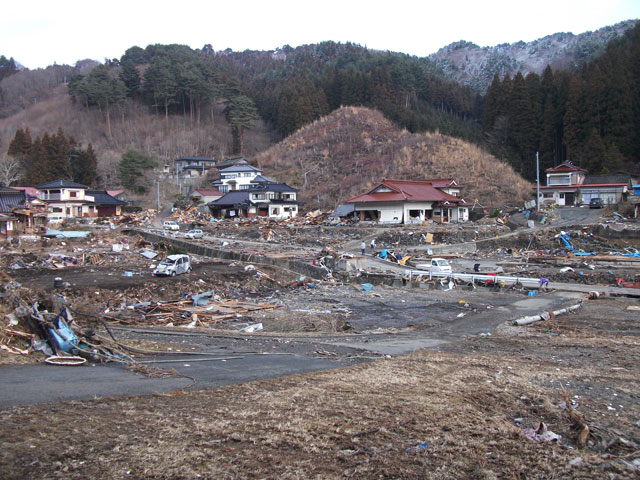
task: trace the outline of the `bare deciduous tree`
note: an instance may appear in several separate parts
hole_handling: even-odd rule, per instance
[[[6,154],[2,154],[0,158],[0,184],[8,186],[15,183],[23,177],[23,173],[22,169],[18,160],[11,156]]]

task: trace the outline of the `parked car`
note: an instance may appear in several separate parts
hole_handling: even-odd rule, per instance
[[[163,229],[168,230],[177,231],[180,229],[179,228],[178,224],[174,221],[165,221],[163,224]]]
[[[185,238],[192,239],[204,238],[203,237],[203,231],[199,229],[191,229],[193,230],[189,230],[185,235]]]
[[[603,208],[603,204],[601,199],[599,198],[592,198],[589,203],[589,207],[590,209]]]
[[[190,258],[188,255],[180,254],[176,254],[174,255],[170,255],[165,258],[158,264],[153,273],[154,275],[171,276],[190,272],[192,270],[190,262]]]
[[[452,273],[452,269],[450,265],[446,259],[442,258],[432,258],[430,263],[418,264],[416,265],[417,269],[426,270],[436,273]]]

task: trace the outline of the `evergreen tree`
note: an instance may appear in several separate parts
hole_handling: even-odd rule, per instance
[[[165,119],[168,120],[169,110],[170,106],[176,102],[177,96],[177,87],[176,80],[172,72],[171,64],[168,58],[161,57],[157,57],[152,60],[150,65],[145,71],[144,76],[143,87],[156,110],[161,105],[164,109]]]
[[[523,176],[530,179],[535,178],[535,153],[538,142],[538,131],[536,119],[531,103],[530,95],[528,91],[524,78],[520,72],[518,72],[513,82],[509,115],[509,134],[512,147],[519,157],[519,162]]]
[[[259,120],[256,107],[252,100],[248,97],[240,95],[227,100],[224,112],[227,119],[231,127],[232,132],[233,144],[232,150],[234,154],[242,154],[244,134],[245,130],[253,127],[255,121]]]
[[[122,67],[120,73],[120,78],[125,87],[126,95],[129,98],[136,98],[140,91],[141,81],[139,73],[135,63],[130,59],[128,59],[122,63]]]
[[[77,147],[72,148],[70,154],[70,165],[72,173],[72,181],[89,186],[95,185],[97,176],[97,158],[92,146],[90,143],[87,148],[84,149]]]
[[[148,156],[135,150],[129,150],[122,155],[119,165],[119,172],[122,185],[129,190],[135,193],[142,194],[148,191],[150,182],[147,176],[147,171],[157,166],[156,162]]]

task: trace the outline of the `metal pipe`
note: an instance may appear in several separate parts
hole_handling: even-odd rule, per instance
[[[405,273],[409,275],[409,280],[411,280],[413,276],[424,276],[428,275],[430,280],[434,277],[445,278],[453,278],[471,282],[473,283],[477,280],[484,281],[503,282],[506,284],[514,284],[518,282],[522,284],[534,285],[536,287],[540,287],[540,278],[520,277],[475,274],[459,273],[434,272],[418,270],[406,270]]]

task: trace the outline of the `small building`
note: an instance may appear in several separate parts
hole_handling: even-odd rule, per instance
[[[127,203],[108,194],[106,190],[90,190],[87,186],[66,180],[57,180],[36,187],[41,191],[41,199],[47,206],[47,216],[49,222],[61,222],[71,218],[107,216],[121,216],[123,206]]]
[[[301,203],[296,198],[298,190],[283,183],[276,183],[265,182],[251,184],[250,188],[228,192],[220,198],[208,204],[213,216],[225,218],[244,217],[249,218],[259,216],[278,220],[297,217]]]
[[[211,184],[218,190],[223,193],[235,191],[248,190],[256,177],[262,176],[262,170],[247,164],[240,164],[219,169],[220,179],[212,181]]]
[[[216,162],[212,158],[196,156],[184,156],[175,160],[176,170],[177,175],[184,177],[201,177],[206,175],[211,168],[213,168]]]
[[[207,204],[220,198],[223,196],[223,193],[216,189],[208,189],[200,188],[195,190],[189,195],[191,199],[195,202],[200,202],[204,204]]]
[[[42,193],[40,199],[46,203],[47,207],[49,222],[61,222],[67,219],[85,216],[88,216],[90,207],[93,203],[94,198],[86,194],[88,187],[68,180],[57,180],[37,186]]]
[[[33,233],[35,229],[46,224],[46,212],[43,206],[34,205],[31,201],[33,199],[22,189],[0,186],[0,238],[9,238],[15,235]]]
[[[352,204],[361,221],[369,220],[380,223],[401,224],[421,223],[428,221],[443,223],[469,221],[469,205],[460,195],[462,187],[451,177],[441,179],[411,180],[396,180],[386,179],[367,193],[352,198],[346,201]]]
[[[87,190],[87,194],[93,198],[93,205],[89,206],[87,214],[82,216],[97,217],[109,217],[120,216],[122,213],[122,207],[128,204],[126,202],[118,199],[111,195],[106,190]]]
[[[606,205],[612,205],[620,203],[628,193],[631,185],[631,176],[627,173],[620,173],[609,175],[589,175],[587,170],[574,165],[568,160],[557,166],[546,170],[546,186],[540,186],[540,205],[553,204],[559,206],[571,206],[588,205],[592,198],[598,198]]]

